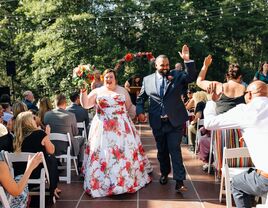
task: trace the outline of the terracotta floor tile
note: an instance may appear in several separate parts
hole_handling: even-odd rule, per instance
[[[224,208],[226,207],[225,202],[223,203],[221,203],[217,200],[204,200],[203,203],[204,207],[207,208]]]
[[[83,193],[84,192],[83,187],[83,183],[81,182],[72,182],[71,184],[61,183],[60,182],[59,187],[62,191],[61,195],[60,193],[60,197],[59,201],[62,200],[79,200],[79,199]]]
[[[148,200],[144,201],[141,201],[139,204],[139,208],[183,208],[181,207],[190,208],[202,208],[201,203],[197,201],[175,201],[167,200],[169,201],[159,200]]]
[[[79,204],[78,208],[111,208],[137,208],[137,202],[135,201],[81,201]]]
[[[139,191],[139,199],[144,200],[154,200],[158,199],[161,200],[171,199],[176,200],[193,199],[197,199],[197,196],[190,182],[186,180],[185,183],[188,189],[188,191],[183,193],[176,193],[175,190],[175,180],[174,182],[171,178],[166,185],[162,185],[158,182],[153,182],[148,185],[144,188]]]
[[[57,201],[56,204],[52,205],[51,208],[75,208],[77,204],[78,201]]]
[[[81,200],[83,201],[87,200],[96,201],[123,201],[121,200],[130,201],[136,201],[137,199],[137,193],[133,193],[125,194],[115,195],[107,197],[93,198],[89,195],[85,193],[84,194]]]

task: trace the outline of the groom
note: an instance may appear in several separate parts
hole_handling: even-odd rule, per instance
[[[172,162],[173,172],[173,178],[176,182],[175,190],[178,192],[187,190],[183,182],[186,178],[185,169],[183,163],[180,144],[183,132],[183,125],[188,119],[188,115],[181,98],[181,94],[183,94],[188,83],[196,80],[196,73],[194,61],[190,59],[188,46],[184,45],[181,52],[179,52],[181,57],[184,59],[185,67],[185,71],[178,71],[174,70],[170,73],[169,60],[166,55],[159,55],[155,61],[156,72],[144,78],[142,88],[137,100],[136,110],[138,117],[141,122],[146,120],[144,113],[144,104],[147,99],[149,99],[149,122],[155,138],[158,151],[157,155],[160,165],[161,176],[159,182],[163,185],[168,182],[168,176],[171,171],[171,167],[170,158]]]

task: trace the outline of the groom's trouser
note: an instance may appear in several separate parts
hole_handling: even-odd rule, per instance
[[[168,120],[166,121],[161,121],[162,125],[160,129],[153,129],[153,134],[155,138],[157,146],[158,151],[157,156],[158,159],[160,164],[160,170],[162,175],[168,175],[171,171],[170,156],[171,158],[173,170],[173,179],[176,180],[184,180],[186,179],[185,174],[185,169],[183,163],[181,151],[181,146],[180,146],[183,133],[183,126],[176,127],[176,128],[172,126]]]

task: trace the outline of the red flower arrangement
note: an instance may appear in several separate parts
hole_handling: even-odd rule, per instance
[[[117,70],[126,62],[131,62],[136,60],[137,59],[141,58],[146,57],[149,62],[153,62],[155,59],[155,58],[152,54],[152,52],[139,52],[137,53],[127,53],[123,58],[119,60],[115,67],[115,70]]]
[[[91,84],[91,83],[94,79],[94,70],[96,70],[94,65],[87,64],[89,65],[80,65],[73,69],[73,82],[74,84],[79,86],[80,87],[85,85],[85,83],[89,85]]]

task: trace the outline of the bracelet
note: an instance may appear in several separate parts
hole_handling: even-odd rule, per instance
[[[83,93],[87,91],[87,89],[85,87],[84,89],[80,89],[80,92]]]

